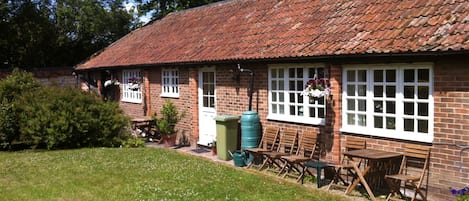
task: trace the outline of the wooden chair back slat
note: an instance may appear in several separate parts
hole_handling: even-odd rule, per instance
[[[273,150],[278,139],[279,135],[279,128],[277,127],[271,126],[267,126],[264,130],[263,136],[262,136],[260,144],[259,143],[259,148],[263,148],[269,150]]]
[[[348,139],[347,138],[345,147],[346,151],[361,149],[365,149],[366,147],[366,141],[362,139]]]
[[[312,159],[314,156],[316,151],[317,141],[317,133],[312,131],[305,131],[300,137],[299,143],[299,147],[297,152],[297,156],[298,155],[310,158]]]
[[[297,139],[297,130],[293,129],[287,129],[289,128],[285,129],[281,132],[279,145],[277,149],[278,152],[282,152],[286,153],[293,154]]]

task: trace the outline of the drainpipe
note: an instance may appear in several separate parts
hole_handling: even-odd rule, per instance
[[[254,75],[253,71],[249,69],[245,69],[241,68],[240,64],[237,64],[238,68],[239,71],[242,72],[249,72],[250,76],[250,84],[248,93],[249,99],[249,106],[248,111],[252,111],[252,98],[254,90],[253,89],[254,81],[253,77]]]

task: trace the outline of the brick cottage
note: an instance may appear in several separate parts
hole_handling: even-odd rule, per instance
[[[297,0],[228,0],[188,10],[172,13],[162,19],[154,21],[132,32],[76,66],[76,70],[91,85],[103,90],[105,80],[111,79],[119,81],[117,94],[114,98],[130,116],[147,116],[159,111],[165,100],[171,99],[180,110],[186,110],[186,115],[177,127],[189,135],[193,146],[197,144],[208,145],[215,135],[214,115],[225,114],[240,115],[248,109],[248,94],[250,74],[246,72],[239,72],[238,67],[252,71],[254,80],[253,109],[258,112],[262,126],[275,125],[281,128],[295,128],[301,133],[307,130],[319,131],[320,135],[321,159],[333,163],[339,162],[345,139],[354,138],[366,139],[367,148],[400,152],[407,143],[431,146],[430,168],[424,184],[429,200],[455,200],[448,188],[461,188],[469,184],[469,2],[465,0],[443,1],[405,0],[401,1]],[[308,81],[317,75],[330,80],[332,95],[315,99],[301,95]],[[138,79],[137,88],[129,79]]]

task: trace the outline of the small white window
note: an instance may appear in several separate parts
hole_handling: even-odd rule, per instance
[[[122,75],[123,76],[122,81],[122,88],[123,86],[122,93],[123,91],[122,97],[122,101],[125,102],[138,103],[142,103],[142,81],[141,72],[138,70],[123,70]]]
[[[324,75],[324,65],[302,64],[276,64],[274,65],[269,65],[269,110],[268,119],[316,125],[323,125],[325,121],[326,108],[325,103],[325,97],[315,98],[307,96],[302,94],[308,81],[309,81],[319,74]]]
[[[167,68],[162,70],[162,92],[161,96],[165,97],[169,97],[178,98],[179,96],[179,73],[178,69],[174,68]]]
[[[431,142],[433,138],[433,87],[432,64],[384,64],[382,65],[363,65],[345,66],[343,73],[343,122],[342,131],[384,137],[426,142]]]

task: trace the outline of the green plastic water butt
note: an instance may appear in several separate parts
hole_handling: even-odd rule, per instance
[[[258,146],[260,139],[260,120],[258,115],[257,112],[253,111],[247,111],[242,114],[240,122],[241,122],[241,149],[244,150],[247,148],[253,148],[258,147]]]
[[[223,160],[229,160],[232,158],[229,152],[233,152],[237,149],[238,139],[238,124],[239,116],[231,115],[219,115],[214,118],[216,122],[216,143],[217,155],[218,159]]]

